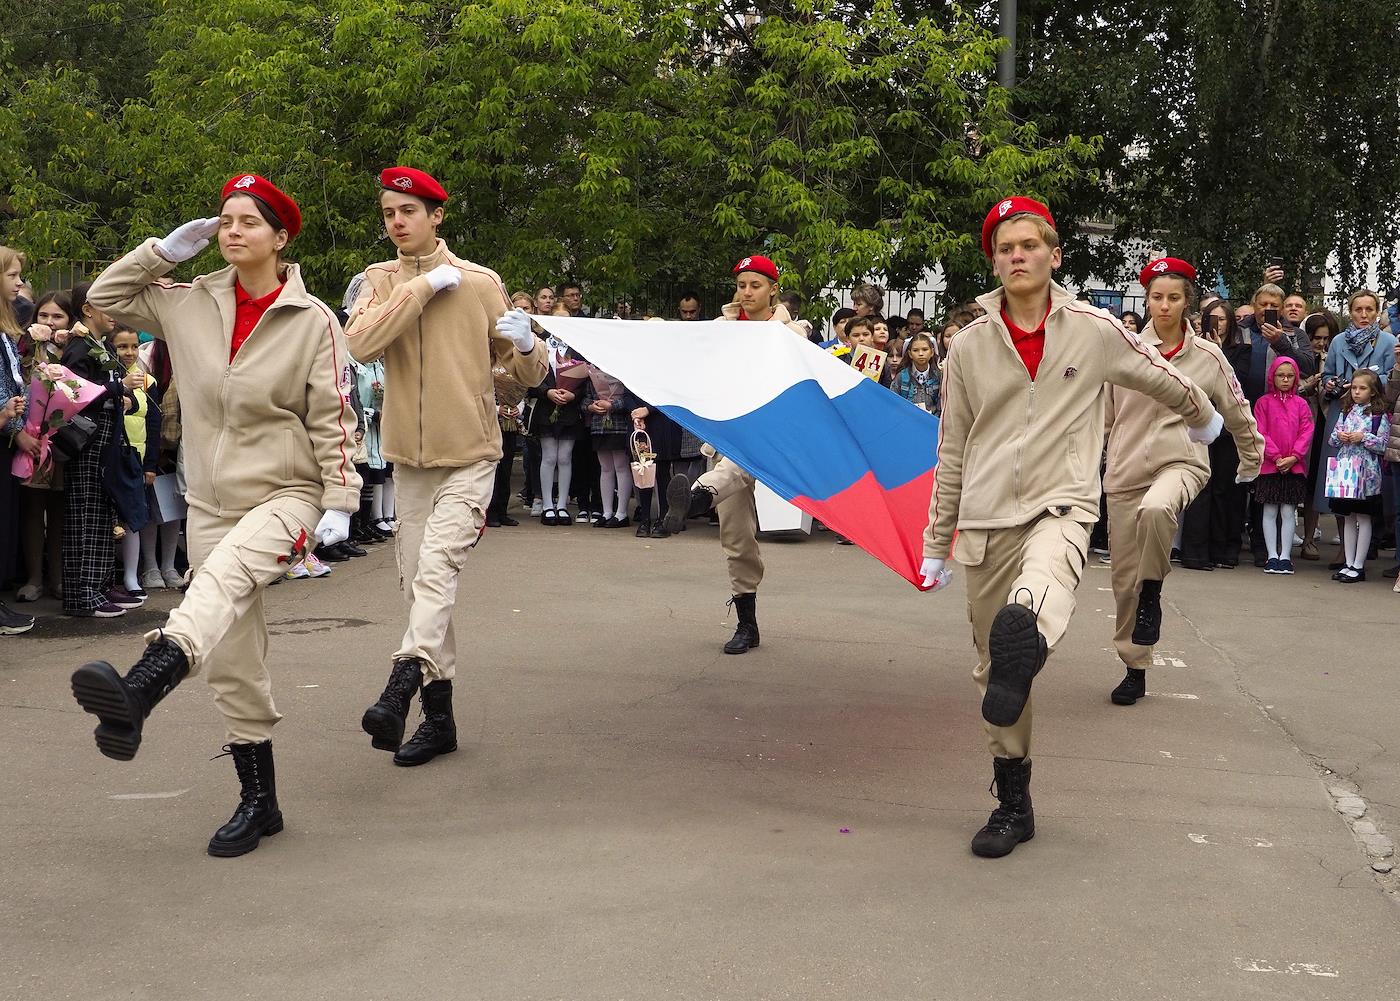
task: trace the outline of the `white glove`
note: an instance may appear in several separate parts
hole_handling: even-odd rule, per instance
[[[450,289],[454,289],[459,286],[461,279],[460,271],[454,266],[449,264],[443,264],[433,269],[424,276],[432,287],[435,293]]]
[[[350,530],[350,514],[342,511],[328,510],[323,515],[315,530],[315,535],[319,544],[329,546],[345,541],[349,538]]]
[[[218,232],[220,223],[219,217],[211,217],[187,222],[178,227],[156,244],[157,253],[171,263],[180,263],[190,260],[204,249]]]
[[[1188,428],[1188,436],[1191,441],[1198,443],[1209,445],[1218,437],[1223,428],[1223,419],[1217,411],[1208,424],[1199,428]]]
[[[514,309],[502,315],[497,321],[497,330],[511,339],[519,353],[525,354],[533,350],[536,339],[531,326],[532,322],[528,314],[521,309]]]
[[[944,588],[952,581],[952,571],[946,568],[945,559],[925,558],[922,563],[920,570],[923,588],[931,594]]]

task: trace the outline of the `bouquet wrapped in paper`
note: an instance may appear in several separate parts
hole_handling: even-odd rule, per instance
[[[80,378],[62,365],[50,363],[36,365],[30,387],[30,397],[23,430],[40,441],[40,454],[37,461],[26,452],[17,453],[12,462],[12,474],[27,483],[38,470],[50,468],[49,444],[52,433],[69,419],[104,394],[106,387]]]
[[[623,383],[596,366],[589,365],[589,378],[592,383],[597,398],[602,401],[611,402],[622,397],[626,391]]]
[[[509,376],[503,368],[498,367],[492,369],[493,383],[497,405],[507,408],[507,414],[503,416],[504,430],[519,432],[522,428],[520,418],[521,406],[526,394],[526,388],[516,380]]]
[[[585,362],[579,359],[565,359],[558,364],[555,373],[555,388],[568,391],[577,395],[589,377],[590,366]]]

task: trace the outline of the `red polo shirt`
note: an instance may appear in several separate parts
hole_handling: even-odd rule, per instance
[[[263,297],[254,299],[243,288],[236,279],[235,284],[235,300],[236,306],[229,360],[231,364],[239,350],[267,310],[278,297],[285,286],[280,285]]]
[[[1036,377],[1038,367],[1043,357],[1045,341],[1045,321],[1050,311],[1051,302],[1047,299],[1046,311],[1038,327],[1030,331],[1019,328],[1009,319],[1004,303],[1001,309],[1001,316],[1011,336],[1012,342],[1033,381]]]

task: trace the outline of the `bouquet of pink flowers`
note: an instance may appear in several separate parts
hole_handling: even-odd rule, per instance
[[[42,363],[35,366],[30,388],[30,395],[24,428],[27,433],[39,440],[40,452],[37,461],[27,452],[17,452],[12,462],[12,474],[27,483],[38,470],[50,467],[49,445],[52,433],[74,415],[80,412],[105,392],[105,387],[80,378],[58,363]]]
[[[579,359],[565,359],[558,364],[555,373],[555,388],[568,391],[577,395],[584,383],[589,377],[590,366],[585,362]]]
[[[623,383],[596,366],[589,365],[589,376],[598,399],[610,403],[624,395],[625,389]]]

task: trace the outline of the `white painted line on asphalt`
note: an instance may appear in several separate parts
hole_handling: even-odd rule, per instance
[[[176,798],[190,791],[190,787],[180,790],[160,792],[115,794],[108,796],[113,800],[155,800]]]
[[[315,689],[321,687],[316,684],[309,684],[307,685],[299,685],[295,688],[302,689]]]
[[[1256,959],[1246,959],[1242,957],[1234,957],[1234,964],[1241,972],[1283,973],[1294,975],[1304,974],[1317,977],[1336,978],[1340,976],[1340,970],[1324,964],[1303,962],[1287,962]]]
[[[1160,653],[1154,652],[1153,657],[1153,666],[1158,667],[1163,667],[1186,668],[1186,663],[1177,657],[1164,655]]]
[[[1147,696],[1152,697],[1163,697],[1190,700],[1199,700],[1199,696],[1193,694],[1181,693],[1153,692],[1146,692]]]
[[[1188,840],[1196,844],[1218,847],[1226,846],[1226,842],[1236,843],[1244,847],[1253,848],[1274,848],[1274,843],[1264,839],[1249,837],[1239,837],[1227,836],[1224,841],[1212,839],[1219,837],[1215,835],[1187,833]]]

